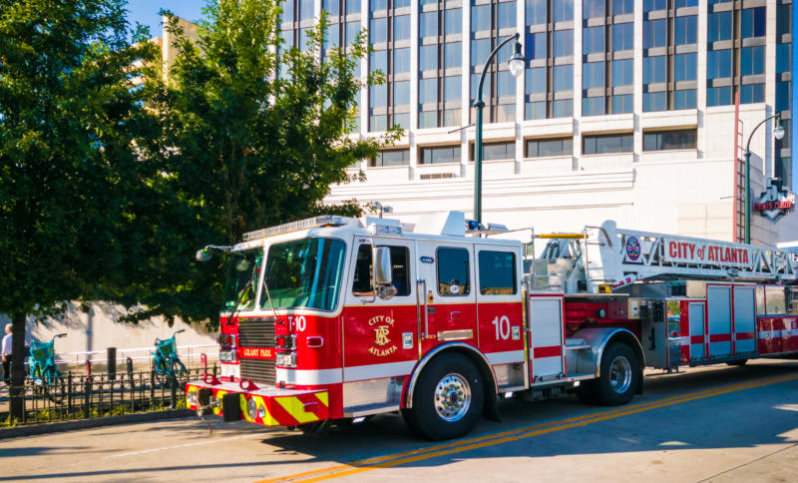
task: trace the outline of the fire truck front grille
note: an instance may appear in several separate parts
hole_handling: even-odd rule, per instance
[[[253,359],[240,359],[240,374],[241,378],[249,379],[255,382],[274,385],[276,381],[275,368],[275,360]]]
[[[239,343],[241,347],[256,347],[260,348],[275,347],[275,322],[274,318],[268,317],[250,318],[240,320],[239,329],[239,333],[240,339]]]

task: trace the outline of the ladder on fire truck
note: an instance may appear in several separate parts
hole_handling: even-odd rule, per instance
[[[600,226],[588,226],[579,234],[537,236],[550,239],[540,258],[545,261],[548,286],[570,293],[595,293],[608,292],[638,281],[651,280],[693,279],[753,281],[763,283],[789,282],[798,279],[798,263],[788,251],[772,247],[735,243],[633,230],[618,229],[611,219]]]

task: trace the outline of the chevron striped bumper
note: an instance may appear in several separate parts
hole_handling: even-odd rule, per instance
[[[214,415],[223,416],[227,421],[241,419],[268,426],[293,426],[325,420],[329,418],[329,400],[327,391],[292,390],[273,388],[261,388],[245,390],[237,383],[222,382],[215,384],[209,384],[203,381],[186,383],[186,394],[187,408],[195,410],[200,409],[199,396],[200,389],[206,388],[210,390],[210,400],[209,405]],[[226,403],[229,406],[237,402],[236,407],[224,407]],[[229,396],[237,393],[237,398]]]

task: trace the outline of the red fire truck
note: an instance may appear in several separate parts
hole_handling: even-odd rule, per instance
[[[798,264],[787,252],[773,248],[618,229],[612,221],[572,234],[538,234],[510,233],[502,227],[468,222],[462,213],[453,212],[409,225],[397,220],[324,216],[248,233],[243,242],[231,247],[209,246],[197,253],[199,259],[208,259],[213,248],[228,252],[230,274],[220,324],[220,377],[209,374],[186,385],[188,406],[201,414],[214,413],[229,421],[243,419],[257,424],[317,429],[334,421],[400,410],[412,431],[429,439],[448,439],[466,434],[480,416],[498,418],[497,400],[510,394],[532,400],[574,391],[583,400],[605,405],[625,404],[642,391],[645,366],[667,370],[715,363],[744,364],[748,359],[798,353],[798,301],[789,283],[795,281]],[[534,257],[536,240],[547,242],[538,257]]]

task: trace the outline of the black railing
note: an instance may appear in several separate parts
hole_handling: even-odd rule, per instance
[[[21,420],[9,420],[9,400],[0,401],[0,428],[16,425],[26,425],[50,422],[104,417],[143,412],[185,408],[184,386],[187,381],[201,379],[205,373],[217,374],[217,365],[206,368],[188,368],[185,372],[174,377],[158,374],[154,371],[126,372],[110,375],[106,373],[73,375],[71,371],[52,384],[38,383],[28,378],[24,384],[25,409]]]

